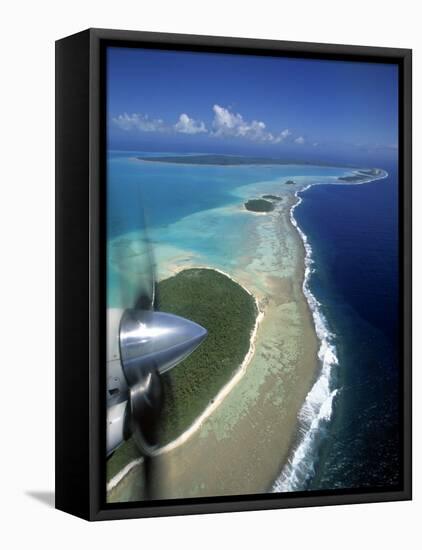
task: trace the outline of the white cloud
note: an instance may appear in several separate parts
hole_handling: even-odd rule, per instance
[[[271,133],[267,131],[265,123],[261,121],[253,120],[250,122],[246,121],[241,114],[232,112],[228,109],[216,104],[213,106],[214,116],[213,123],[212,123],[214,136],[225,137],[242,137],[257,141],[274,141],[274,137]]]
[[[177,132],[189,134],[194,134],[203,133],[207,132],[204,122],[195,120],[195,119],[189,117],[186,113],[182,113],[179,118],[178,122],[174,126],[174,128]]]
[[[113,123],[122,130],[128,131],[135,130],[143,132],[157,132],[180,133],[193,135],[203,133],[208,133],[213,136],[220,137],[230,137],[243,138],[258,142],[277,144],[283,142],[292,136],[292,132],[287,128],[278,133],[273,133],[268,130],[264,122],[257,120],[247,121],[240,113],[236,113],[215,103],[213,107],[213,112],[212,129],[208,129],[203,121],[192,118],[186,113],[180,114],[179,118],[175,124],[169,125],[159,118],[155,119],[146,114],[134,113],[130,115],[126,113],[120,115],[112,119]],[[293,141],[298,144],[303,144],[306,140],[300,136]]]
[[[212,126],[213,128],[212,135],[220,137],[243,137],[255,141],[273,143],[275,144],[283,141],[291,135],[290,129],[285,129],[278,134],[274,134],[267,130],[266,124],[262,121],[255,120],[249,121],[245,120],[240,113],[235,113],[226,108],[216,104],[213,106],[214,116]]]
[[[291,131],[289,129],[285,129],[277,136],[274,137],[273,140],[274,143],[278,143],[285,140],[287,138],[291,135]]]
[[[135,113],[131,115],[125,113],[117,117],[113,118],[113,122],[120,128],[127,131],[135,129],[145,132],[163,132],[168,131],[168,127],[164,123],[163,119],[154,119],[150,118],[148,114],[141,114]]]

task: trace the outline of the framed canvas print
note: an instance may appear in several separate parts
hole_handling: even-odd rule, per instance
[[[56,392],[56,507],[89,520],[411,499],[411,50],[91,29],[56,42],[57,321]]]

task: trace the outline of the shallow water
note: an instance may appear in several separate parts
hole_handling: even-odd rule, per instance
[[[244,201],[269,193],[289,196],[299,187],[317,181],[328,181],[351,170],[327,167],[295,166],[209,166],[160,164],[136,160],[136,156],[143,153],[111,152],[108,161],[108,239],[111,244],[118,237],[135,241],[144,235],[143,226],[147,227],[149,238],[153,244],[159,278],[170,275],[175,264],[179,268],[192,263],[196,265],[207,265],[231,272],[241,269],[246,265],[248,256],[256,254],[249,237],[258,226],[259,231],[265,231],[264,217],[248,213],[243,206]],[[119,307],[119,275],[111,266],[108,275],[108,302],[110,306]],[[258,271],[266,271],[265,260],[271,261],[272,251],[261,250]],[[298,185],[284,185],[286,179],[294,179]]]

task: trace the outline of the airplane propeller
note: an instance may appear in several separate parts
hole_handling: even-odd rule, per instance
[[[170,398],[168,384],[165,391],[161,376],[182,361],[194,351],[208,335],[206,329],[194,322],[173,314],[157,311],[157,284],[153,252],[144,222],[142,232],[115,239],[110,249],[110,262],[119,274],[119,300],[123,308],[119,328],[118,336],[121,366],[128,388],[128,409],[130,430],[137,446],[144,457],[153,457],[159,445],[159,427],[165,400]],[[152,480],[146,480],[148,485]]]

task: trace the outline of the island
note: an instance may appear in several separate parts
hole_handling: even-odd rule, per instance
[[[371,181],[375,178],[380,177],[387,175],[387,172],[377,168],[372,168],[374,169],[357,170],[351,175],[345,176],[341,176],[336,179],[339,181],[349,183],[362,183]]]
[[[265,212],[269,212],[273,210],[274,210],[274,204],[271,202],[267,200],[263,199],[251,199],[244,203],[245,208],[249,211],[261,213]]]
[[[284,184],[289,185],[293,185],[296,183],[292,180],[288,180],[284,182],[286,183]]]
[[[136,156],[136,160],[145,162],[164,163],[191,165],[230,166],[255,165],[271,166],[276,165],[304,165],[340,167],[347,168],[357,168],[354,166],[345,164],[339,165],[331,162],[313,161],[307,161],[302,159],[261,157],[249,157],[232,155],[214,154],[193,154],[189,155],[153,156]]]
[[[371,169],[365,169],[359,170],[359,172],[365,175],[372,176],[377,176],[382,175],[383,171],[383,170],[377,168],[373,168]]]
[[[251,338],[259,311],[254,297],[239,284],[223,273],[209,268],[192,268],[181,271],[174,276],[159,282],[157,286],[157,309],[185,317],[200,324],[208,330],[208,336],[200,346],[185,360],[162,376],[163,387],[166,397],[162,418],[160,446],[164,446],[182,434],[209,405],[221,389],[239,369],[248,353],[251,345]],[[107,461],[107,480],[111,478],[132,460],[139,458],[140,454],[132,438],[119,447]]]

